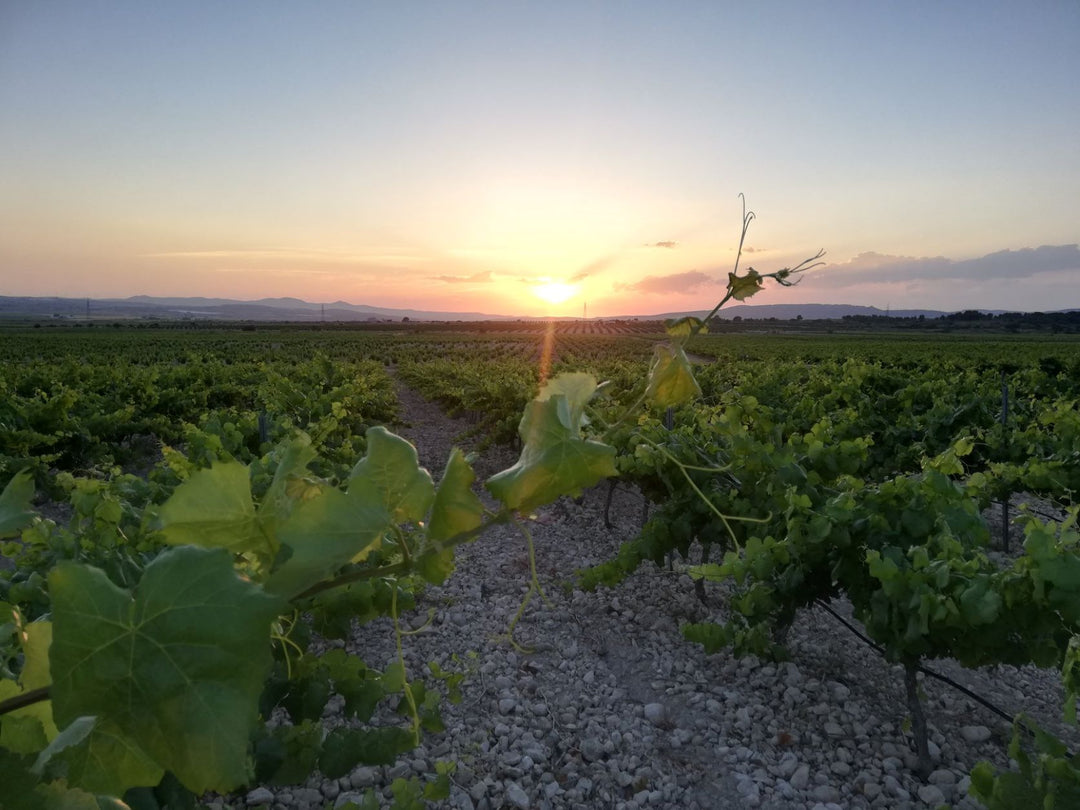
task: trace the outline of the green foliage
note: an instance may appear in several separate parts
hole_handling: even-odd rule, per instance
[[[1060,741],[1040,728],[1027,717],[1020,716],[1014,721],[1012,738],[1009,747],[1009,755],[1018,765],[1017,771],[996,771],[990,763],[984,761],[977,764],[971,774],[971,795],[985,804],[988,810],[1008,810],[1025,807],[1059,810],[1080,806],[1080,755],[1071,755]],[[1034,751],[1025,748],[1025,733],[1028,729],[1034,731]]]
[[[701,390],[691,369],[689,361],[681,347],[660,345],[657,349],[651,369],[646,394],[648,401],[661,408],[678,406],[697,398],[701,395]]]
[[[0,537],[5,537],[16,533],[31,522],[33,514],[30,508],[34,492],[33,476],[27,471],[21,471],[11,478],[0,495]]]
[[[595,380],[584,375],[587,379],[554,380],[527,406],[519,430],[524,447],[516,465],[488,479],[486,486],[509,509],[527,511],[553,501],[563,495],[579,495],[583,489],[615,474],[614,449],[600,442],[582,437],[584,407],[595,391]]]
[[[240,786],[249,779],[247,745],[256,718],[255,703],[271,663],[266,641],[270,624],[284,604],[236,576],[228,553],[184,547],[166,552],[149,565],[135,594],[119,590],[99,571],[68,563],[59,565],[49,576],[55,628],[49,659],[54,678],[50,693],[57,726],[66,726],[84,716],[96,716],[98,727],[85,742],[96,750],[100,745],[130,752],[130,759],[107,758],[114,770],[97,775],[112,789],[156,783],[164,769],[173,772],[185,786],[196,792]],[[146,766],[155,762],[156,772]]]

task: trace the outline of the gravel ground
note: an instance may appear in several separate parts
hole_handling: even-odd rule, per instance
[[[515,651],[504,636],[529,584],[526,543],[516,527],[500,527],[459,552],[458,569],[445,586],[427,588],[407,623],[421,629],[431,609],[435,620],[405,641],[409,672],[420,673],[429,661],[461,669],[449,656],[475,651],[461,704],[444,706],[445,733],[426,735],[422,746],[389,768],[362,767],[338,781],[313,777],[304,787],[253,790],[243,800],[284,810],[340,805],[372,786],[389,797],[388,783],[399,776],[432,774],[435,760],[456,761],[451,798],[436,806],[466,810],[506,808],[798,808],[802,809],[980,807],[966,795],[969,769],[981,758],[1003,765],[1010,726],[957,691],[929,679],[923,683],[935,769],[925,783],[915,775],[911,737],[906,733],[902,675],[819,608],[802,613],[787,637],[792,660],[778,665],[724,653],[710,656],[680,638],[679,623],[723,616],[724,593],[715,586],[701,604],[687,575],[646,565],[619,588],[586,594],[573,586],[574,571],[606,559],[640,526],[641,496],[620,486],[615,497],[613,530],[604,529],[602,510],[608,487],[601,485],[577,501],[565,499],[539,512],[529,524],[548,604],[533,598],[516,629],[516,639],[533,653]],[[1024,710],[1053,727],[1060,727],[1061,693],[1058,673],[1030,668],[971,672],[947,662],[934,663],[1010,712]],[[438,477],[454,437],[469,427],[401,387],[406,424],[399,431],[418,446],[422,462]],[[394,660],[391,625],[381,620],[361,628],[347,647],[375,666]],[[514,457],[496,448],[476,463],[481,479],[513,462]]]

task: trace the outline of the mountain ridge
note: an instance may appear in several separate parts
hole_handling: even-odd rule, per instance
[[[419,321],[478,321],[545,320],[545,316],[504,315],[476,312],[453,312],[381,307],[337,301],[330,303],[310,302],[290,297],[266,298],[252,300],[200,297],[161,297],[138,295],[133,297],[99,299],[20,296],[0,296],[0,316],[60,317],[135,318],[275,322],[342,322],[399,321],[406,318]],[[724,319],[831,320],[849,316],[909,318],[913,317],[938,318],[956,311],[921,309],[883,310],[871,306],[809,303],[805,304],[738,304],[722,309],[716,316]],[[648,314],[642,313],[592,318],[588,320],[660,320],[687,316],[705,317],[710,310],[698,310]],[[986,314],[1000,314],[1011,310],[977,310]],[[576,320],[580,318],[563,316],[556,320]],[[1076,311],[1064,309],[1057,312]]]

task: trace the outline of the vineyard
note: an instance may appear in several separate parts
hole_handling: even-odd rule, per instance
[[[73,328],[5,330],[0,351],[0,671],[0,808],[448,807],[479,810],[507,807],[1080,807],[1076,690],[1080,679],[1080,343],[1061,338],[709,334],[696,319],[667,325],[646,321],[397,326],[392,330]],[[732,274],[728,297],[743,301],[771,277]]]

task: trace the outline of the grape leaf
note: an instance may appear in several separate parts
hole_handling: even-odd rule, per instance
[[[682,348],[661,344],[656,348],[650,372],[646,396],[650,401],[662,408],[673,407],[695,399],[701,395],[701,389],[691,369],[689,361]]]
[[[273,452],[280,456],[277,468],[270,486],[258,509],[258,515],[262,524],[272,526],[278,524],[286,519],[294,504],[294,480],[302,477],[307,467],[318,455],[312,447],[310,438],[304,433],[292,439],[281,443]]]
[[[670,337],[689,337],[696,328],[699,334],[707,333],[708,330],[701,319],[693,316],[686,316],[676,319],[670,319],[665,322],[665,330]]]
[[[434,540],[445,540],[459,534],[473,529],[481,525],[484,507],[482,503],[470,487],[475,480],[475,474],[462,452],[457,448],[453,448],[442,478],[436,492],[429,522],[428,537]]]
[[[739,276],[734,273],[729,273],[728,290],[732,298],[738,301],[743,301],[755,294],[763,288],[762,276],[754,269],[750,267],[744,276]]]
[[[358,729],[336,728],[328,734],[323,744],[323,750],[319,760],[319,767],[325,777],[338,778],[350,772],[357,764],[376,765],[389,765],[394,763],[399,755],[412,749],[416,743],[413,732],[409,729],[394,726]]]
[[[998,592],[994,590],[988,577],[982,575],[960,594],[960,607],[964,620],[973,627],[994,622],[998,618],[1002,605],[1002,598]]]
[[[541,389],[535,399],[545,401],[562,394],[559,404],[559,418],[563,425],[571,431],[575,437],[579,436],[581,427],[589,423],[584,409],[597,389],[595,377],[586,373],[563,373],[548,381]]]
[[[51,702],[41,701],[5,715],[0,731],[0,745],[18,753],[30,753],[40,751],[58,732],[53,720]],[[25,663],[17,685],[12,681],[0,681],[0,700],[15,696],[21,693],[49,685],[51,681],[49,671],[49,649],[52,639],[52,623],[47,621],[36,621],[22,627],[21,640]]]
[[[23,470],[13,476],[0,495],[0,538],[13,535],[30,523],[34,516],[31,506],[34,490],[33,475],[27,470]]]
[[[249,777],[248,739],[257,718],[257,701],[271,664],[269,637],[270,624],[285,604],[235,574],[229,552],[184,546],[163,552],[147,568],[134,594],[114,586],[101,570],[65,561],[56,566],[47,578],[53,601],[53,642],[50,653],[53,709],[58,724],[66,725],[80,716],[93,715],[114,727],[193,792],[226,791],[245,783]]]
[[[33,757],[15,753],[0,745],[0,799],[0,806],[5,810],[40,810],[43,804],[41,796],[35,788],[41,783],[30,769],[33,763]],[[6,715],[0,721],[7,723]]]
[[[41,707],[44,703],[37,703],[30,707],[5,714],[0,720],[0,747],[19,754],[33,754],[43,749],[48,743],[42,720],[27,710],[31,708]],[[19,696],[23,692],[14,680],[0,680],[0,702]]]
[[[136,744],[112,722],[96,722],[84,737],[71,745],[52,753],[53,758],[66,766],[67,781],[70,785],[94,793],[110,795],[122,795],[131,786],[150,786],[158,784],[164,774],[163,770],[140,746]]]
[[[264,532],[257,517],[252,497],[248,468],[237,461],[215,462],[210,468],[195,471],[188,480],[177,486],[172,495],[159,509],[154,525],[164,536],[166,542],[173,545],[194,545],[206,548],[225,548],[235,553],[256,551],[270,560],[277,553],[277,543]]]
[[[425,517],[434,497],[434,487],[430,474],[418,465],[418,459],[415,447],[404,439],[379,426],[371,428],[366,432],[367,454],[357,463],[350,474],[349,489],[361,481],[368,481],[379,491],[388,510],[396,523],[421,521]]]
[[[292,598],[331,575],[347,563],[360,560],[379,547],[383,534],[391,524],[391,517],[384,503],[384,496],[369,479],[363,477],[352,480],[347,494],[335,489],[327,489],[319,496],[299,504],[278,532],[279,541],[290,549],[291,555],[270,577],[265,585],[269,592]]]
[[[519,429],[524,446],[517,464],[489,478],[485,485],[493,495],[511,509],[528,510],[553,501],[563,495],[578,495],[583,489],[617,473],[614,463],[615,449],[596,441],[581,439],[578,425],[567,426],[561,417],[574,413],[574,407],[567,402],[564,394],[556,394],[545,400],[534,399],[526,407]]]

